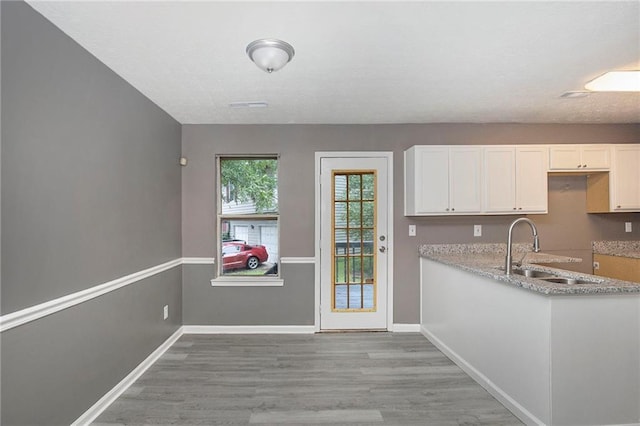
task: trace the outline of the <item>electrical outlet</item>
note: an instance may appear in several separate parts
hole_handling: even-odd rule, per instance
[[[168,305],[165,305],[163,311],[163,318],[164,320],[168,319],[169,313],[169,309]]]
[[[416,236],[417,232],[416,227],[416,225],[409,225],[408,234],[410,236]]]
[[[629,233],[632,232],[632,222],[625,222],[625,232]]]
[[[482,225],[474,225],[474,233],[474,237],[478,237],[482,236]]]
[[[599,262],[598,261],[594,261],[593,264],[593,269],[595,270],[599,270],[600,266]]]

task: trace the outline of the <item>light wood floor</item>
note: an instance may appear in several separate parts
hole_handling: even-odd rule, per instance
[[[197,425],[242,424],[279,425],[289,424],[408,425],[521,425],[520,421],[418,333],[340,333],[308,335],[184,335],[135,383],[96,420],[95,425]]]

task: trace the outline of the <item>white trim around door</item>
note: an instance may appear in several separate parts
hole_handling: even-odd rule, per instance
[[[393,230],[394,226],[393,205],[393,152],[377,152],[373,151],[351,152],[315,152],[315,159],[315,260],[320,259],[321,237],[321,160],[324,158],[385,158],[387,161],[387,186],[388,190],[387,201],[387,212],[388,228],[386,237],[388,262],[387,275],[387,327],[388,331],[393,331],[393,266],[394,262],[393,253]],[[319,263],[316,263],[315,274],[314,278],[315,284],[314,322],[316,332],[321,331],[320,312],[321,288],[321,269]]]

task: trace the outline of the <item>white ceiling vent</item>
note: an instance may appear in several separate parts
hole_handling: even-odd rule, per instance
[[[264,101],[247,101],[243,102],[233,102],[229,104],[230,109],[231,108],[264,108],[268,107],[268,103]]]

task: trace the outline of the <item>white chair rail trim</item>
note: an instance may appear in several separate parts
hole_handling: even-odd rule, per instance
[[[71,307],[152,276],[180,265],[189,264],[215,264],[215,259],[206,257],[184,257],[175,259],[153,267],[127,275],[105,283],[74,293],[4,315],[0,316],[0,333]],[[280,259],[282,263],[315,263],[315,257],[289,257]]]
[[[282,264],[315,264],[316,262],[316,258],[314,257],[283,257],[279,259]]]
[[[186,257],[182,258],[182,264],[215,264],[215,258],[199,257]]]
[[[3,332],[79,304],[100,296],[110,292],[181,265],[184,261],[181,257],[150,268],[127,275],[105,283],[71,294],[36,305],[8,314],[0,316],[0,332]]]

